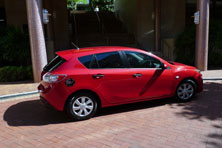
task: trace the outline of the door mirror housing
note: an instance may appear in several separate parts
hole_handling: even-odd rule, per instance
[[[161,66],[163,70],[168,68],[168,65],[163,63],[162,62],[162,66]]]

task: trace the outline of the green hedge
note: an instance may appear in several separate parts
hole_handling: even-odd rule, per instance
[[[25,33],[23,32],[19,29],[12,26],[6,26],[8,27],[0,26],[0,67],[6,66],[26,66],[31,65],[31,55],[29,41],[29,37],[28,33]]]
[[[195,51],[195,25],[192,25],[185,28],[184,32],[181,33],[177,38],[175,43],[175,47],[176,61],[179,62],[190,65],[194,65]]]
[[[12,82],[28,80],[32,80],[33,78],[32,72],[32,68],[31,66],[21,67],[23,66],[16,67],[18,66],[4,66],[6,67],[1,67],[0,70],[0,82]]]
[[[33,78],[32,74],[31,59],[31,55],[29,41],[29,37],[27,32],[25,33],[23,32],[19,29],[15,27],[11,26],[0,26],[0,82],[11,82],[28,80],[32,80]]]
[[[180,34],[176,40],[175,44],[175,48],[176,60],[178,62],[184,63],[190,65],[194,65],[195,57],[195,39],[196,33],[195,35],[196,30],[195,25],[191,25],[186,27],[183,33]],[[209,48],[208,63],[209,67],[222,67],[222,21],[215,20],[211,20],[210,24],[209,35]]]

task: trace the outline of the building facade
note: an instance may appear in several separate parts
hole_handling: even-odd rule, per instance
[[[207,64],[207,51],[208,37],[209,13],[210,0],[131,0],[115,0],[115,9],[116,17],[121,20],[129,32],[133,34],[138,43],[139,47],[145,50],[152,51],[165,57],[172,60],[174,57],[173,50],[176,37],[183,31],[187,23],[192,23],[193,18],[192,17],[194,12],[199,10],[200,18],[199,23],[197,26],[197,34],[196,53],[196,66],[202,70],[206,70]],[[54,55],[55,51],[57,51],[71,48],[70,30],[73,30],[72,25],[69,20],[69,13],[67,9],[67,4],[66,0],[0,0],[0,24],[14,25],[24,31],[28,31],[30,35],[33,68],[35,81],[39,81],[40,79],[39,73],[47,60],[45,56],[46,54],[49,61]],[[49,22],[46,24],[43,23],[43,9],[47,9]],[[204,35],[202,32],[205,30]]]

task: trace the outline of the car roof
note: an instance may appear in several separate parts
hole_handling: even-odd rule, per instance
[[[62,57],[67,60],[71,58],[74,55],[78,56],[76,57],[87,55],[101,53],[106,52],[119,51],[123,50],[132,51],[136,51],[145,52],[145,51],[138,49],[129,47],[115,46],[100,46],[98,47],[89,47],[77,49],[72,49],[61,51],[56,52],[56,54]]]
[[[100,46],[98,47],[89,47],[77,49],[72,49],[61,51],[56,52],[56,54],[63,55],[72,54],[77,53],[88,52],[92,53],[100,51],[99,52],[113,51],[126,50],[140,50],[138,49],[129,47],[113,46]]]

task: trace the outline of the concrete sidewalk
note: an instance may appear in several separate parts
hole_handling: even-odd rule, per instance
[[[17,82],[19,83],[0,83],[0,96],[2,96],[14,94],[24,93],[28,92],[37,91],[37,89],[38,83],[32,83],[22,82],[24,83],[20,82],[21,83]]]
[[[11,95],[22,94],[18,96],[21,96],[23,94],[28,94],[31,92],[37,93],[37,89],[38,83],[24,82],[20,82],[15,83],[0,83],[0,97],[3,96],[8,96],[10,97]],[[206,79],[221,79],[222,81],[222,70],[211,70],[207,71],[201,72],[203,74],[203,78]],[[33,93],[29,94],[31,95],[33,95]]]
[[[204,79],[211,78],[221,78],[222,80],[222,70],[207,70],[209,71],[205,71],[201,72],[203,76]]]

